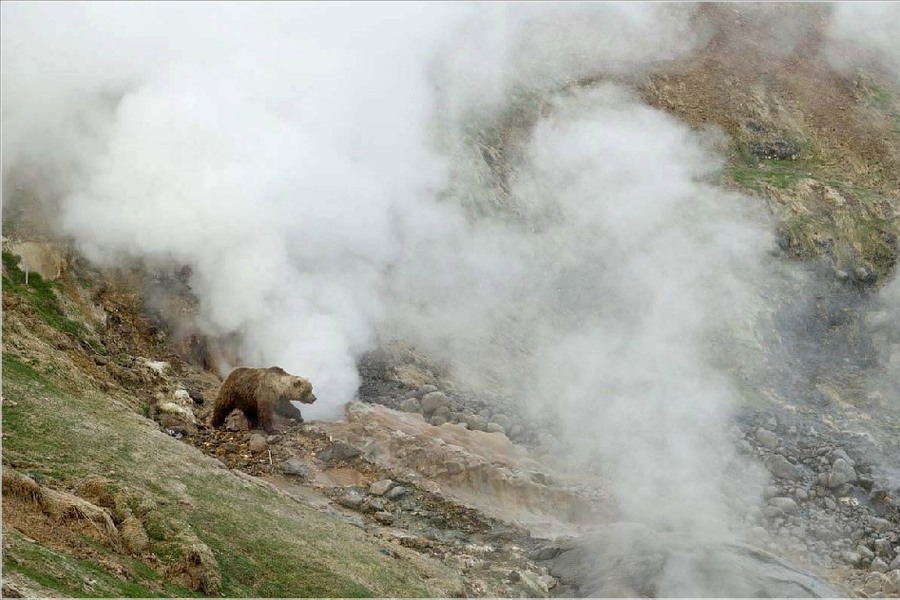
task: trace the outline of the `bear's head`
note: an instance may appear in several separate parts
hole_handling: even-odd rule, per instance
[[[295,401],[307,404],[311,404],[315,402],[316,398],[312,390],[312,385],[306,378],[289,374],[279,367],[273,367],[267,370],[276,380],[279,396],[284,400]]]
[[[317,398],[313,393],[311,383],[305,378],[297,376],[291,376],[292,380],[290,384],[289,390],[286,396],[293,400],[308,404],[311,404],[315,402]]]

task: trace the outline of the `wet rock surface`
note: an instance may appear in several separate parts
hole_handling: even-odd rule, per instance
[[[600,597],[832,597],[841,595],[823,579],[792,566],[773,555],[750,546],[697,538],[686,534],[663,533],[635,523],[616,523],[562,545],[557,555],[550,560],[551,573],[559,578],[558,593],[563,596]]]

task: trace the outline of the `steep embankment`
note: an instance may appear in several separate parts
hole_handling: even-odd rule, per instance
[[[101,337],[90,329],[90,321],[63,301],[65,287],[81,285],[67,277],[65,282],[45,282],[32,273],[27,290],[14,260],[8,257],[4,267],[3,422],[3,534],[4,595],[139,596],[217,594],[229,596],[391,596],[452,595],[461,591],[460,578],[435,561],[399,547],[389,554],[371,537],[355,527],[327,517],[294,498],[227,469],[222,463],[163,433],[155,423],[141,414],[149,405],[140,385],[121,385],[87,363],[126,361],[126,356],[107,356]]]

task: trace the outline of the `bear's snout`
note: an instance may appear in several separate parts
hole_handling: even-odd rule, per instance
[[[310,394],[309,398],[303,402],[310,404],[314,403],[317,399],[315,395],[314,394]]]

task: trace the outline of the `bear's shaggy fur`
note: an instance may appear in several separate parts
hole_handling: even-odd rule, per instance
[[[306,378],[291,375],[279,367],[261,368],[240,367],[231,372],[221,386],[215,404],[212,417],[212,425],[219,428],[234,409],[240,409],[254,428],[259,425],[268,432],[273,432],[273,413],[302,422],[301,412],[290,402],[295,401],[308,404],[315,402],[311,384]]]

